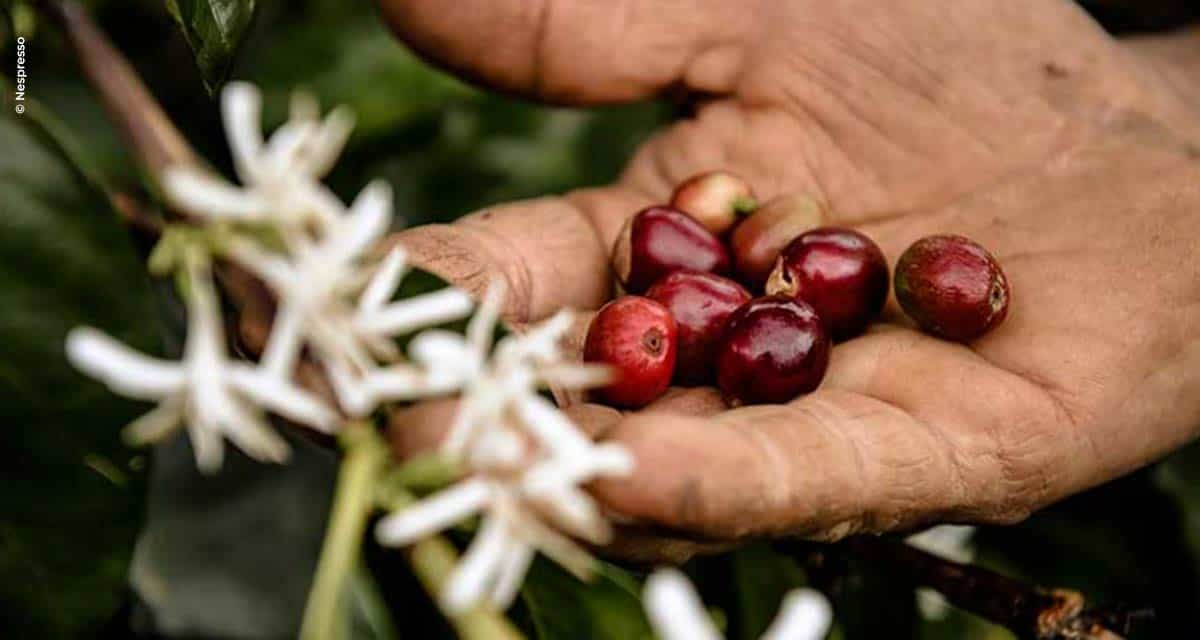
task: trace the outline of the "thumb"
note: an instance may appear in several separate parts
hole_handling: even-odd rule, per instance
[[[565,196],[546,197],[504,204],[471,214],[451,224],[420,226],[398,233],[391,239],[404,247],[412,264],[472,293],[477,299],[493,278],[502,278],[508,286],[504,319],[518,325],[545,317],[562,308],[589,309],[600,306],[609,296],[611,288],[609,254],[616,231],[623,219],[647,204],[646,198],[620,185],[573,192]]]

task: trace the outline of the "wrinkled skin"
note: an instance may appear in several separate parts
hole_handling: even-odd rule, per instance
[[[594,310],[611,295],[606,252],[626,216],[668,197],[674,184],[700,171],[724,167],[746,178],[764,200],[786,193],[811,194],[830,209],[835,224],[855,227],[879,242],[891,264],[911,241],[931,233],[960,233],[981,242],[1001,261],[1015,294],[1007,323],[969,346],[940,341],[912,330],[890,300],[882,324],[835,348],[828,376],[819,391],[786,404],[725,410],[712,389],[677,390],[637,414],[576,402],[569,411],[594,434],[626,443],[641,463],[632,478],[599,482],[592,490],[608,508],[644,528],[618,541],[613,552],[637,558],[675,559],[745,537],[794,535],[833,540],[856,532],[900,530],[935,521],[1011,523],[1056,500],[1143,466],[1195,437],[1200,423],[1200,154],[1192,142],[1200,129],[1200,38],[1166,37],[1133,43],[1113,40],[1070,2],[1050,0],[951,0],[881,3],[864,0],[707,0],[580,2],[569,0],[381,0],[381,12],[399,37],[430,60],[487,86],[541,100],[577,105],[627,101],[684,92],[701,101],[693,117],[671,125],[646,142],[614,185],[491,208],[452,225],[411,229],[399,237],[422,265],[475,291],[498,273],[513,285],[508,317],[517,327],[566,306]],[[444,401],[413,408],[393,419],[396,448],[403,453],[429,445],[451,408]]]

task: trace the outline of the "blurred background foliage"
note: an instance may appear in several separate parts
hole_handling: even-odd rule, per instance
[[[61,37],[23,2],[0,1],[5,101],[10,100],[16,35],[26,37],[31,110],[18,118],[7,101],[0,125],[0,387],[0,481],[0,637],[160,636],[171,637],[287,637],[295,634],[319,546],[336,466],[334,453],[298,439],[292,465],[266,468],[234,454],[215,478],[196,474],[185,439],[167,441],[147,457],[120,444],[117,429],[139,410],[71,372],[61,354],[63,335],[75,323],[95,324],[155,353],[178,350],[178,308],[140,273],[140,248],[123,234],[99,184],[136,188],[139,176],[79,75]],[[252,80],[266,91],[268,124],[281,122],[292,88],[310,89],[325,105],[350,104],[359,126],[330,184],[347,199],[374,176],[391,181],[406,225],[443,222],[490,204],[611,181],[636,145],[678,112],[671,104],[656,103],[588,111],[541,107],[471,88],[423,64],[394,40],[366,2],[335,0],[96,0],[87,4],[194,146],[219,167],[229,169],[213,89],[227,77]],[[973,540],[980,564],[1039,583],[1080,589],[1096,601],[1155,607],[1158,621],[1138,638],[1200,638],[1200,449],[1194,446],[1151,468],[1062,503],[1015,527],[981,529]],[[637,599],[639,570],[609,567],[595,585],[581,586],[549,563],[539,562],[512,615],[533,637],[629,639],[648,636]],[[836,597],[839,638],[1003,639],[1011,634],[957,611],[922,615],[910,585],[851,561],[845,587]],[[760,545],[687,566],[731,638],[755,638],[771,619],[784,592],[806,579],[795,563]],[[450,633],[396,554],[368,545],[366,563],[347,599],[354,638],[441,637]],[[1157,29],[1196,16],[1191,2],[1098,0],[1089,6],[1112,29]]]

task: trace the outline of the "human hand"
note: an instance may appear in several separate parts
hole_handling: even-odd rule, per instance
[[[580,105],[633,100],[681,89],[699,101],[694,117],[672,125],[647,142],[614,185],[491,208],[449,226],[417,227],[398,236],[418,264],[472,290],[499,274],[511,285],[508,317],[517,327],[566,306],[591,310],[611,296],[608,250],[624,220],[645,205],[665,200],[674,184],[699,171],[725,167],[747,178],[761,197],[793,193],[815,196],[831,212],[829,223],[852,226],[875,238],[892,262],[912,240],[931,233],[966,234],[991,250],[1003,265],[1015,292],[1006,324],[969,346],[944,342],[914,331],[890,300],[881,325],[836,348],[822,388],[787,404],[726,409],[713,389],[676,390],[643,412],[628,414],[586,403],[569,409],[591,431],[625,443],[640,462],[634,476],[593,486],[605,506],[637,523],[711,540],[790,535],[833,540],[856,532],[904,529],[929,521],[1012,522],[1057,499],[1128,472],[1195,437],[1200,417],[1200,152],[1187,141],[1198,138],[1200,116],[1140,58],[1106,35],[1071,3],[1048,0],[980,0],[883,4],[864,1],[721,2],[717,0],[602,3],[500,0],[381,0],[381,10],[400,36],[426,57],[486,85],[543,100]],[[395,415],[393,434],[400,450],[416,449],[448,406],[435,402]],[[680,557],[694,547],[673,542],[650,553]]]

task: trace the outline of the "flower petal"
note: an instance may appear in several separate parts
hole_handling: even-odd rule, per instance
[[[340,263],[349,263],[356,257],[361,255],[384,235],[390,227],[392,212],[392,189],[384,180],[374,180],[362,190],[351,205],[349,216],[343,219],[337,231],[336,237],[331,240],[329,257]]]
[[[401,246],[395,245],[379,264],[359,299],[358,310],[360,314],[367,313],[378,309],[391,300],[395,293],[406,271],[407,254]]]
[[[318,118],[320,114],[320,107],[316,96],[309,92],[300,90],[296,90],[291,93],[289,100],[289,120],[296,121],[306,121],[315,122]]]
[[[284,300],[278,305],[270,328],[270,332],[260,360],[260,366],[263,372],[267,376],[282,380],[292,376],[303,347],[303,314],[293,305]]]
[[[482,426],[483,418],[480,414],[481,399],[472,395],[464,395],[456,412],[455,417],[442,442],[440,449],[441,453],[454,460],[458,460],[468,453],[468,447]]]
[[[544,386],[555,387],[563,389],[585,389],[602,387],[613,382],[615,375],[615,369],[607,365],[569,363],[565,362],[538,366],[538,374]]]
[[[592,498],[574,486],[562,485],[545,489],[529,496],[560,529],[576,537],[597,545],[607,544],[611,540],[612,532],[610,524],[603,516]]]
[[[131,422],[122,431],[122,436],[125,442],[133,446],[141,446],[159,441],[183,425],[184,416],[183,407],[183,398],[178,395],[172,395],[163,400],[155,408]]]
[[[266,422],[261,414],[253,407],[223,390],[220,404],[214,401],[209,415],[217,428],[238,448],[250,457],[260,461],[279,463],[285,462],[290,456],[290,448],[286,441]]]
[[[438,291],[392,303],[372,312],[358,315],[354,324],[361,331],[392,336],[407,334],[415,330],[459,319],[470,313],[473,307],[473,302],[468,294],[456,288],[446,288]]]
[[[596,560],[588,551],[566,536],[545,524],[531,510],[523,509],[511,516],[516,530],[519,536],[580,580],[589,580],[595,569]]]
[[[243,184],[249,185],[254,183],[262,173],[259,160],[263,145],[261,122],[262,95],[256,86],[247,82],[229,82],[224,88],[221,95],[222,117],[226,134],[237,173]]]
[[[504,568],[505,553],[509,547],[511,533],[507,524],[502,518],[487,516],[438,598],[442,608],[451,616],[466,611],[482,601],[487,593],[490,584],[494,584]]]
[[[971,538],[975,531],[975,527],[968,525],[938,525],[905,538],[907,543],[919,549],[959,563],[969,563],[974,559],[975,551],[971,543]]]
[[[376,527],[376,536],[381,544],[396,546],[406,545],[450,527],[477,512],[489,501],[492,495],[492,488],[488,482],[478,478],[471,478],[458,483],[431,496],[403,510],[384,517]]]
[[[223,460],[223,443],[221,435],[214,427],[202,423],[193,419],[188,422],[187,429],[198,469],[205,474],[213,474],[221,468]]]
[[[477,308],[474,316],[468,324],[466,334],[467,342],[475,352],[483,356],[488,353],[491,347],[496,325],[499,319],[507,292],[507,284],[502,278],[493,278],[487,289],[482,302]]]
[[[556,455],[574,456],[581,455],[593,444],[575,424],[550,401],[538,395],[527,395],[517,400],[515,409],[525,429]]]
[[[408,348],[408,354],[413,361],[428,369],[440,369],[457,372],[469,367],[464,366],[464,361],[473,358],[462,336],[456,332],[440,329],[428,329],[411,338]]]
[[[361,417],[370,413],[377,405],[377,400],[366,387],[363,380],[353,375],[344,364],[333,361],[322,362],[341,409],[353,417]]]
[[[307,221],[309,214],[314,215],[317,221],[326,226],[335,225],[346,216],[346,208],[342,201],[330,190],[321,183],[300,182],[291,185],[295,192],[289,194],[289,213],[295,215],[299,221]]]
[[[461,386],[456,378],[431,376],[417,368],[408,365],[398,364],[370,372],[362,381],[362,387],[369,396],[377,401],[406,401],[420,398],[447,394],[458,390]]]
[[[493,428],[485,430],[480,434],[470,453],[471,466],[479,470],[488,470],[503,469],[510,470],[518,468],[526,460],[527,454],[526,439],[513,429],[498,425]]]
[[[270,374],[262,370],[239,364],[230,366],[229,376],[230,384],[253,402],[286,418],[326,433],[335,432],[338,422],[338,415],[317,397],[286,380]]]
[[[286,296],[290,284],[296,280],[295,269],[289,261],[278,255],[264,250],[258,245],[246,239],[238,238],[229,243],[229,255],[236,262],[267,283],[281,298]]]
[[[182,366],[176,363],[150,357],[140,353],[94,328],[88,327],[77,327],[69,332],[66,341],[66,353],[69,360],[80,371],[103,382],[114,392],[134,398],[152,400],[159,399],[182,388],[186,382],[186,375]]]
[[[329,112],[306,150],[300,169],[313,178],[319,178],[331,170],[342,152],[355,124],[354,112],[342,105]]]
[[[535,555],[534,549],[521,541],[510,538],[503,560],[499,569],[489,598],[490,602],[495,609],[501,611],[508,609],[516,598]]]
[[[529,360],[540,363],[561,360],[562,351],[561,344],[563,337],[574,321],[575,314],[568,309],[563,309],[548,319],[534,326],[521,336],[509,335],[497,345],[495,357],[499,367],[513,366],[519,362]]]
[[[657,635],[663,640],[721,640],[696,592],[684,574],[674,569],[658,569],[646,580],[643,598],[648,617]]]
[[[811,589],[797,589],[785,595],[779,614],[763,635],[760,640],[821,640],[827,636],[832,620],[832,609],[828,600],[820,593]]]
[[[258,178],[263,181],[273,181],[294,180],[300,177],[300,157],[317,130],[316,122],[289,121],[275,131],[267,142],[259,161],[264,173]]]
[[[261,195],[252,190],[238,188],[209,172],[195,167],[176,166],[169,167],[162,173],[161,182],[165,195],[172,204],[186,212],[206,219],[225,218],[244,220],[263,220],[271,214],[270,205]]]

